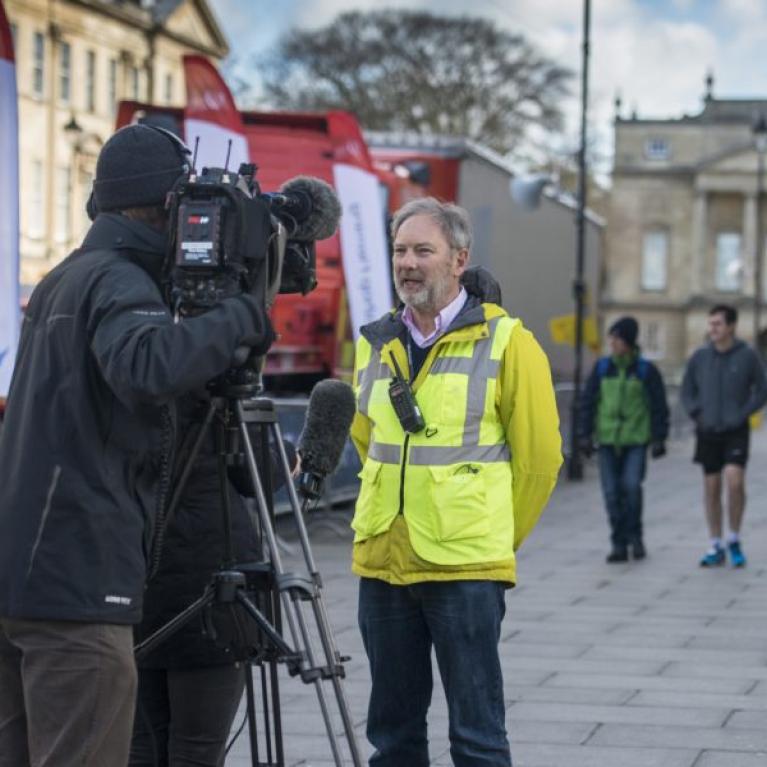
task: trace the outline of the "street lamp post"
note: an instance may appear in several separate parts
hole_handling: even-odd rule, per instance
[[[573,399],[571,403],[570,435],[570,451],[567,474],[569,480],[580,480],[583,476],[583,467],[578,447],[577,426],[579,412],[582,371],[583,324],[585,309],[584,263],[585,259],[585,220],[587,185],[586,169],[588,90],[588,68],[590,49],[590,0],[584,0],[583,11],[583,32],[581,86],[581,112],[578,189],[576,252],[576,271],[573,286],[575,305],[575,354]]]
[[[587,146],[588,68],[590,49],[590,0],[584,0],[583,18],[582,73],[580,142],[578,157],[578,194],[576,220],[576,268],[573,283],[573,295],[575,306],[573,397],[571,402],[569,438],[570,442],[567,475],[569,480],[581,480],[583,476],[583,466],[578,448],[577,427],[579,411],[582,373],[583,329],[585,309],[586,286],[584,281],[585,251],[587,178],[586,150]],[[511,195],[515,202],[528,210],[537,207],[544,187],[554,182],[552,177],[541,174],[526,178],[513,178],[510,187]]]
[[[755,351],[761,356],[760,338],[761,310],[763,301],[764,233],[762,205],[764,186],[764,170],[765,152],[767,152],[767,119],[764,114],[760,112],[752,127],[757,155],[756,225],[756,246],[754,276],[753,334]]]

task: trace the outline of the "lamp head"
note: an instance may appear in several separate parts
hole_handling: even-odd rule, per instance
[[[510,183],[510,194],[515,203],[528,210],[536,209],[539,205],[544,188],[553,181],[551,176],[543,174],[537,174],[529,176],[513,178]]]

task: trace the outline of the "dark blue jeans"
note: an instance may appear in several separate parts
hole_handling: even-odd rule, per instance
[[[511,767],[511,756],[506,732],[502,676],[498,651],[501,622],[505,613],[504,588],[502,583],[487,581],[426,582],[407,586],[393,586],[379,580],[363,578],[360,583],[359,602],[359,623],[371,670],[372,685],[367,724],[367,737],[376,750],[369,763],[371,767],[428,767],[429,761],[426,717],[432,694],[431,649],[433,645],[448,704],[450,751],[455,767]]]
[[[599,446],[599,459],[600,475],[604,499],[612,531],[611,539],[614,547],[624,548],[629,544],[642,540],[642,484],[645,475],[646,461],[646,445],[623,447],[619,449],[612,446]]]

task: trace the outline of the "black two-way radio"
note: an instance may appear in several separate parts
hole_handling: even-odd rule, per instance
[[[393,353],[389,353],[396,373],[389,385],[389,397],[398,419],[404,431],[411,433],[417,433],[425,429],[425,421],[409,384],[404,378]]]

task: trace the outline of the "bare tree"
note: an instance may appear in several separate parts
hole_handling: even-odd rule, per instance
[[[355,113],[365,129],[465,135],[506,153],[517,148],[533,125],[546,131],[560,131],[563,121],[561,102],[568,94],[572,72],[543,56],[521,35],[501,30],[488,20],[470,17],[444,17],[425,12],[383,10],[369,13],[351,12],[340,14],[331,24],[317,30],[294,29],[285,34],[271,54],[256,63],[263,76],[266,100],[275,107],[306,110],[346,109]]]

